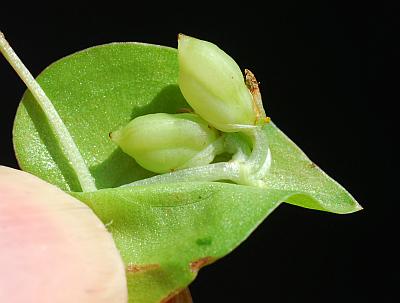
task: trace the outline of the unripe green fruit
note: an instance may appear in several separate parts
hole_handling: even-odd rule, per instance
[[[168,172],[184,168],[209,164],[219,152],[211,146],[219,137],[218,131],[197,115],[191,113],[175,114],[157,113],[138,117],[134,119],[124,127],[110,134],[110,138],[126,153],[134,158],[142,167],[153,172],[160,173]]]
[[[239,67],[233,59],[223,51],[215,45],[209,42],[183,35],[179,35],[178,44],[179,74],[179,85],[183,95],[187,101],[200,116],[218,129],[225,132],[235,132],[243,128],[255,125],[257,118],[252,96],[244,81],[243,75]]]

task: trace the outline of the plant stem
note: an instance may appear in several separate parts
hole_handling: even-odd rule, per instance
[[[0,31],[0,50],[1,52],[23,81],[31,92],[46,116],[55,135],[59,140],[62,151],[75,172],[81,186],[82,191],[95,191],[96,188],[94,180],[78,148],[58,113],[52,103],[38,83],[31,74],[13,50]]]
[[[215,163],[197,167],[188,168],[164,174],[159,175],[127,184],[122,186],[140,186],[152,184],[186,182],[208,182],[224,180],[229,180],[238,184],[262,187],[266,185],[263,180],[271,164],[271,155],[268,146],[267,136],[260,126],[246,131],[246,134],[252,139],[253,147],[250,155],[248,155],[247,147],[241,138],[234,135],[226,136],[226,150],[234,154],[231,161]]]

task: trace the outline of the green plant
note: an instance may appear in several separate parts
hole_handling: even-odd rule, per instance
[[[239,85],[238,107],[246,109],[223,115],[230,107],[222,102],[217,104],[222,108],[209,113],[197,103],[203,98],[212,99],[205,95],[199,97],[199,92],[214,91],[211,95],[224,96],[230,84],[227,79],[221,92],[215,92],[212,83],[205,83],[205,88],[193,94],[194,83],[187,76],[204,66],[190,66],[179,75],[178,51],[167,47],[137,43],[116,43],[93,47],[66,57],[50,65],[34,80],[0,35],[2,51],[30,89],[25,94],[16,114],[13,137],[16,154],[21,168],[59,187],[88,205],[109,229],[126,265],[130,300],[137,302],[159,302],[186,287],[196,276],[200,268],[226,255],[241,243],[282,202],[313,209],[342,214],[358,211],[362,208],[347,191],[318,168],[299,148],[265,117],[257,84],[253,75],[247,70],[246,75],[248,93]],[[231,155],[222,154],[218,162],[198,166],[192,163],[179,170],[161,175],[145,169],[108,139],[109,132],[119,129],[134,119],[143,115],[161,113],[175,114],[190,105],[210,124],[224,133],[224,151]],[[231,66],[236,82],[239,78],[237,69]],[[182,94],[178,82],[182,86],[186,101]],[[214,182],[218,180],[229,180],[234,182]],[[223,120],[231,115],[233,120]]]

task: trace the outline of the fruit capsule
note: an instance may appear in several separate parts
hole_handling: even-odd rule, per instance
[[[234,132],[247,127],[252,127],[256,122],[257,118],[252,96],[244,81],[243,75],[239,67],[232,58],[214,44],[201,40],[180,34],[178,40],[179,78],[179,85],[183,95],[187,101],[200,116],[216,128],[225,132]]]
[[[124,127],[114,132],[110,133],[110,138],[126,153],[134,158],[142,167],[153,172],[160,173],[168,172],[184,168],[209,164],[214,158],[218,151],[212,144],[219,138],[219,132],[196,114],[190,113],[175,114],[157,113],[138,117],[134,119]]]

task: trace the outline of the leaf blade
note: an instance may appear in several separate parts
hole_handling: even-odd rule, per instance
[[[170,294],[176,292],[185,287],[194,279],[199,268],[226,255],[248,237],[251,233],[290,193],[278,190],[266,191],[258,188],[220,183],[186,182],[188,183],[167,184],[107,189],[89,193],[73,193],[73,195],[90,206],[103,222],[109,222],[108,227],[113,235],[125,263],[134,270],[128,271],[130,297],[137,302],[158,302]]]

